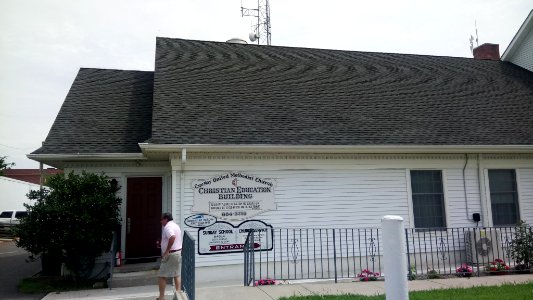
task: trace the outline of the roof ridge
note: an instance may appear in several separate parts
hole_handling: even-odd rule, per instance
[[[407,56],[420,57],[428,57],[447,58],[465,60],[474,60],[474,58],[442,55],[417,54],[411,53],[386,52],[372,51],[351,50],[341,49],[322,48],[310,47],[293,46],[275,45],[267,45],[247,44],[229,43],[221,41],[214,41],[202,40],[190,39],[167,37],[160,37],[156,36],[156,45],[158,40],[168,40],[175,41],[194,42],[201,43],[206,45],[215,44],[229,44],[234,45],[237,47],[262,47],[283,48],[293,50],[316,50],[321,51],[342,52],[368,54],[387,54]],[[478,61],[484,61],[482,60],[475,60]],[[490,61],[493,62],[499,62],[497,61]]]
[[[123,71],[130,72],[137,72],[150,73],[154,73],[154,71],[152,70],[131,70],[123,69],[105,68],[87,67],[80,67],[79,71],[84,70],[95,70],[108,71],[112,71],[125,72]]]

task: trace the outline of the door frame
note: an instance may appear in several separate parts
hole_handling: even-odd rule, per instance
[[[162,213],[166,211],[171,211],[172,207],[171,194],[170,188],[171,184],[170,180],[171,180],[170,172],[159,173],[141,173],[133,172],[131,173],[122,173],[121,179],[122,183],[121,188],[122,193],[121,218],[122,219],[121,226],[121,235],[120,248],[122,252],[123,257],[127,257],[126,241],[126,237],[127,205],[127,201],[128,197],[127,192],[127,178],[150,177],[158,177],[162,178],[162,201],[161,205],[162,209]]]

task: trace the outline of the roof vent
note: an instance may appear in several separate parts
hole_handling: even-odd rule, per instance
[[[238,38],[232,38],[226,41],[227,43],[242,44],[247,44],[247,43],[244,39]]]

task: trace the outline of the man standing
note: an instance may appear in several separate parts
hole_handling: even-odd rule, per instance
[[[159,293],[160,295],[158,299],[165,300],[166,278],[172,277],[174,280],[176,291],[181,292],[181,259],[182,237],[180,227],[174,222],[171,214],[167,212],[162,214],[161,221],[160,220],[162,227],[163,225],[161,243],[161,263],[158,276],[159,278]]]

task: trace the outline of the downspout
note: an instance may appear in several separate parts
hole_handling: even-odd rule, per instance
[[[466,185],[465,170],[467,166],[468,162],[468,154],[465,154],[465,162],[464,166],[462,170],[462,174],[464,193],[465,205],[465,209],[466,219],[470,221],[470,217],[468,205],[468,201],[467,194]]]
[[[483,169],[481,168],[481,164],[482,154],[478,153],[477,158],[478,178],[479,192],[480,198],[481,214],[483,228],[484,227],[488,226],[488,219],[487,221],[488,215],[486,205],[485,184],[485,179]]]
[[[43,167],[43,163],[41,162],[40,161],[39,166],[40,179],[39,182],[40,188],[38,189],[42,190],[43,188],[44,180]]]
[[[187,152],[185,148],[182,149],[181,158],[180,179],[180,228],[181,226],[183,232],[184,228],[184,200],[185,190],[184,192],[185,182],[185,176],[184,171],[187,158]]]

